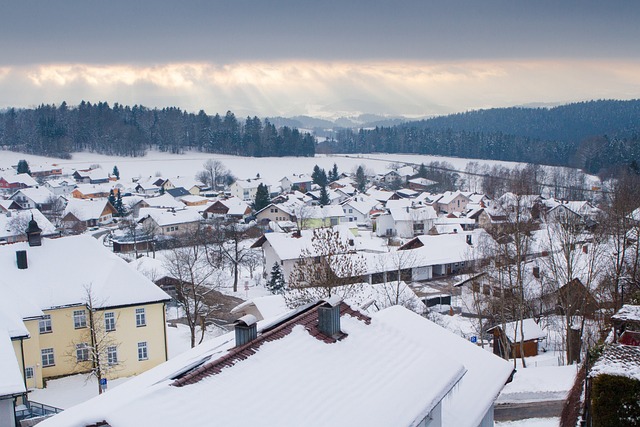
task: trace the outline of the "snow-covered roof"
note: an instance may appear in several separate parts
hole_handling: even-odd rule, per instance
[[[364,215],[368,215],[371,210],[380,203],[375,199],[366,195],[357,195],[352,198],[344,202],[343,205],[348,205],[355,209],[359,212]]]
[[[109,183],[99,184],[81,183],[77,184],[75,190],[83,194],[83,195],[103,193],[109,193],[115,187]]]
[[[15,194],[20,193],[27,197],[37,204],[43,204],[48,202],[52,198],[56,197],[48,188],[44,187],[32,187],[18,190]]]
[[[5,396],[9,396],[26,392],[25,386],[10,336],[6,331],[2,329],[2,325],[0,323],[0,370],[2,374],[0,377],[0,397]]]
[[[640,321],[640,305],[633,305],[625,304],[619,311],[612,316],[612,319],[622,321]]]
[[[451,192],[453,191],[447,191],[442,194],[442,196],[436,201],[440,204],[448,204],[452,202],[456,197],[461,196],[468,199],[468,197],[463,193],[459,191]]]
[[[271,184],[265,180],[261,178],[252,178],[244,180],[242,179],[235,180],[234,184],[243,189],[257,189],[257,188],[261,183],[269,188],[271,187]]]
[[[624,377],[640,381],[640,347],[618,344],[605,345],[602,355],[593,365],[589,374],[590,377],[595,377],[599,375],[611,375]]]
[[[139,218],[151,217],[157,225],[162,227],[165,226],[178,224],[193,223],[201,221],[203,218],[201,214],[195,209],[168,210],[152,208],[140,208]]]
[[[72,213],[79,221],[87,221],[100,218],[105,209],[109,203],[107,199],[95,199],[95,200],[71,198],[65,208],[64,214]]]
[[[86,287],[90,286],[93,296],[101,307],[109,307],[153,302],[167,300],[169,296],[141,274],[129,267],[126,262],[105,248],[95,239],[89,236],[83,235],[54,239],[42,239],[42,245],[31,247],[26,242],[0,246],[0,269],[3,281],[19,286],[21,298],[29,297],[36,306],[43,310],[64,306],[83,304],[86,300]],[[18,250],[26,250],[28,269],[18,269],[16,263],[16,254]],[[0,294],[7,298],[12,297],[3,293],[3,287],[0,287]]]
[[[144,201],[149,207],[154,208],[183,208],[184,204],[176,199],[170,195],[166,193],[155,197],[145,198]]]
[[[224,200],[219,200],[219,202],[228,208],[227,215],[244,215],[249,207],[248,203],[236,197],[232,197]]]
[[[365,193],[367,194],[372,198],[378,201],[382,202],[386,202],[393,197],[395,193],[390,191],[375,189],[376,188],[371,188]]]
[[[3,214],[0,214],[0,239],[25,233],[29,221],[33,218],[38,223],[43,235],[51,235],[56,233],[56,228],[38,209],[31,209],[27,210],[11,210],[8,217],[7,213]]]
[[[205,425],[211,423],[212,417],[221,425],[232,426],[250,425],[289,426],[365,425],[373,427],[395,425],[416,426],[441,401],[444,408],[443,418],[446,425],[477,426],[510,373],[510,364],[485,351],[475,355],[474,346],[425,319],[401,307],[394,307],[375,314],[370,323],[351,315],[343,314],[340,327],[347,335],[343,340],[327,343],[316,336],[315,327],[296,324],[277,329],[280,339],[266,340],[265,333],[257,336],[263,343],[249,354],[219,372],[181,386],[175,386],[173,378],[188,366],[201,361],[215,362],[226,356],[233,343],[232,334],[228,334],[191,350],[121,385],[113,390],[43,421],[42,427],[64,426],[82,426],[105,420],[111,425],[122,427],[144,425]],[[464,395],[468,387],[460,386],[467,378],[468,371],[460,360],[467,350],[484,363],[481,380],[472,383],[480,388]],[[441,337],[446,334],[454,338],[453,351],[443,351]],[[495,358],[499,367],[490,364],[486,367],[487,358]],[[250,410],[237,410],[243,402],[250,406]],[[294,318],[307,319],[307,312],[302,312]],[[451,407],[460,413],[452,413]]]
[[[520,321],[515,321],[507,323],[503,326],[499,324],[500,328],[504,328],[504,332],[508,340],[513,343],[538,339],[546,337],[546,334],[535,321],[534,319],[524,319],[522,323],[522,330],[524,334],[521,336],[520,327]]]
[[[22,184],[28,187],[34,187],[38,185],[38,182],[27,173],[20,173],[22,174],[11,175],[5,174],[0,176],[0,178],[4,178],[8,183],[13,184],[17,183]]]
[[[424,221],[437,218],[437,214],[435,210],[432,206],[422,206],[413,208],[411,207],[401,208],[397,208],[389,209],[389,213],[390,213],[394,221]]]
[[[181,187],[187,189],[185,190],[189,190],[195,187],[199,187],[203,185],[201,182],[193,178],[185,177],[174,177],[167,180],[177,188]]]
[[[435,181],[424,178],[415,178],[413,179],[409,179],[408,182],[410,183],[419,185],[427,187],[438,183]]]
[[[290,175],[286,175],[279,181],[281,182],[286,179],[287,180],[293,185],[295,184],[299,184],[313,181],[313,180],[311,176],[307,174],[298,174],[300,175],[292,174],[288,174]]]

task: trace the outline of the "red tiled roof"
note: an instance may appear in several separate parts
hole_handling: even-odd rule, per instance
[[[196,383],[202,379],[219,373],[226,367],[230,367],[256,353],[263,343],[277,340],[286,337],[292,330],[294,326],[301,325],[307,330],[310,335],[326,343],[333,343],[344,338],[348,335],[343,333],[336,338],[323,334],[318,328],[318,307],[323,304],[322,300],[300,312],[295,313],[290,317],[275,325],[266,329],[255,339],[242,346],[233,348],[226,355],[205,364],[175,380],[171,385],[179,387]],[[371,323],[371,318],[352,308],[348,304],[340,302],[340,316],[349,315],[367,324]]]

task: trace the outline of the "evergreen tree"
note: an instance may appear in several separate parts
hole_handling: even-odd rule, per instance
[[[31,175],[31,172],[28,164],[26,160],[22,159],[23,160],[19,160],[17,166],[17,174],[26,173],[30,175]]]
[[[270,195],[267,186],[261,183],[258,187],[256,193],[255,201],[254,202],[253,207],[256,212],[261,210],[270,204]]]
[[[120,216],[125,216],[126,214],[124,206],[122,201],[122,197],[120,191],[119,191],[116,198],[114,207],[115,207],[118,212],[119,217]]]
[[[316,184],[320,186],[326,185],[327,177],[325,172],[323,168],[322,170],[318,165],[315,165],[311,176],[314,184]]]
[[[273,294],[283,294],[285,290],[285,282],[283,273],[278,263],[274,263],[271,273],[269,282],[267,283],[267,287],[271,292]]]
[[[338,180],[339,175],[338,168],[336,163],[335,162],[332,169],[329,173],[329,175],[328,177],[330,182],[334,182],[334,181]]]
[[[367,180],[364,170],[363,166],[362,165],[357,168],[355,179],[356,183],[356,187],[358,191],[362,193],[366,190]]]
[[[330,200],[327,189],[326,185],[321,187],[320,193],[319,202],[321,206],[325,206],[330,204]]]
[[[116,197],[114,193],[113,189],[111,189],[108,198],[109,203],[117,210],[116,204],[117,205]]]
[[[427,170],[424,164],[425,163],[421,163],[420,168],[419,166],[418,176],[421,178],[427,178]]]
[[[113,169],[112,173],[116,178],[118,180],[120,179],[120,175],[119,170],[117,166],[114,166]]]

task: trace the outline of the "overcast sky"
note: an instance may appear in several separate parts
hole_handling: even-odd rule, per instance
[[[355,111],[416,116],[461,111],[470,109],[541,103],[556,103],[605,98],[640,98],[640,1],[580,1],[416,0],[400,2],[383,1],[255,1],[237,0],[215,1],[17,1],[0,4],[0,108],[10,106],[25,107],[45,103],[104,101],[162,107],[175,105],[191,111],[224,112],[229,109],[240,115],[348,114]]]

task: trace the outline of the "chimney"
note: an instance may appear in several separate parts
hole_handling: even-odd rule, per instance
[[[472,235],[467,235],[466,238],[466,242],[468,245],[472,245],[473,244],[472,241]]]
[[[32,218],[28,225],[26,232],[28,240],[29,246],[33,247],[34,246],[41,246],[42,242],[41,235],[42,231],[39,227],[37,223],[34,219],[32,214]]]
[[[340,305],[342,301],[340,297],[334,296],[322,301],[324,302],[318,307],[318,328],[325,336],[334,337],[341,333],[340,324]]]
[[[18,269],[26,269],[28,268],[27,255],[27,251],[25,250],[18,250],[20,251],[16,251],[16,257],[17,265]]]
[[[242,346],[257,338],[257,320],[255,316],[250,314],[247,314],[234,322],[235,335],[236,347]]]

